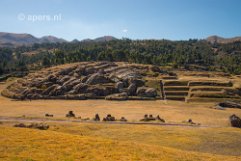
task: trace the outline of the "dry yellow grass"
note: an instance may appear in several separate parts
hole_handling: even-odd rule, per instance
[[[169,122],[179,123],[190,118],[194,121],[209,126],[222,126],[220,127],[197,128],[191,127],[176,127],[144,125],[121,125],[99,124],[77,123],[50,123],[50,130],[44,131],[9,127],[10,124],[5,123],[0,126],[0,160],[8,161],[53,160],[68,161],[83,160],[98,161],[107,160],[124,160],[136,160],[147,161],[152,160],[156,161],[165,160],[176,160],[180,161],[185,160],[211,160],[215,161],[224,160],[230,160],[237,161],[241,160],[241,141],[240,139],[241,133],[240,129],[228,127],[229,125],[228,117],[234,113],[241,116],[241,110],[237,109],[217,110],[209,108],[215,103],[188,103],[176,101],[120,101],[122,102],[99,100],[86,100],[82,101],[64,100],[45,100],[23,101],[16,101],[0,96],[0,116],[18,117],[24,115],[28,117],[43,117],[45,113],[54,114],[54,118],[59,118],[64,119],[65,114],[71,109],[79,116],[92,118],[95,113],[99,113],[101,117],[109,113],[119,118],[124,115],[129,121],[138,121],[145,114],[150,114],[159,115]],[[9,83],[0,85],[0,91]]]
[[[83,118],[92,118],[97,112],[102,117],[110,113],[111,114],[118,118],[124,116],[130,121],[139,121],[146,114],[160,115],[163,118],[170,123],[179,123],[190,118],[192,118],[194,122],[201,123],[202,125],[223,126],[230,126],[229,123],[228,117],[233,114],[241,115],[241,110],[237,109],[216,110],[208,107],[214,106],[215,103],[199,103],[201,102],[193,103],[187,103],[180,101],[164,101],[160,100],[154,101],[117,101],[95,100],[44,100],[22,101],[16,101],[0,96],[0,116],[4,116],[19,117],[23,115],[30,117],[44,117],[45,113],[55,114],[54,115],[55,118],[64,118],[66,113],[71,110],[75,112],[79,116]],[[7,86],[10,82],[0,86],[0,91]]]
[[[86,123],[82,124],[76,123],[63,123],[58,125],[54,124],[53,125],[50,130],[72,134],[84,136],[99,137],[119,141],[123,141],[130,142],[134,144],[142,143],[147,145],[168,147],[188,151],[201,152],[224,155],[232,155],[241,156],[241,139],[240,141],[241,131],[236,128],[207,128],[179,127],[161,126],[139,125],[120,125],[98,124],[90,124]]]
[[[66,113],[71,110],[78,116],[80,116],[83,118],[93,118],[96,113],[99,113],[101,117],[105,116],[109,113],[113,115],[118,118],[124,116],[130,121],[137,121],[143,118],[144,114],[148,114],[159,115],[164,118],[167,122],[172,123],[179,123],[190,118],[195,122],[201,123],[202,125],[225,126],[229,126],[228,117],[234,113],[241,116],[241,110],[236,109],[218,110],[212,109],[208,107],[215,105],[214,104],[196,103],[188,103],[173,101],[169,101],[166,103],[163,101],[126,101],[122,102],[99,100],[70,101],[68,100],[47,100],[25,101],[14,101],[1,97],[0,98],[0,116],[6,116],[19,117],[23,115],[30,117],[44,117],[45,113],[54,114],[54,118],[64,118]]]
[[[141,133],[141,130],[150,130],[147,125],[143,129],[138,127],[123,127],[127,130],[131,128],[131,131],[127,131],[123,137],[124,132],[121,132],[118,126],[112,124],[109,128],[99,126],[85,125],[85,127],[80,126],[79,128],[74,126],[74,130],[78,133],[71,132],[69,128],[64,132],[57,132],[49,130],[45,131],[0,126],[1,130],[0,135],[0,159],[7,161],[24,160],[64,160],[68,161],[87,160],[93,161],[114,160],[112,161],[121,160],[125,161],[128,160],[140,160],[144,161],[155,160],[196,160],[211,160],[215,161],[220,160],[232,160],[237,161],[241,159],[241,156],[219,155],[208,153],[190,151],[182,150],[165,146],[165,142],[160,142],[156,143],[153,139],[153,134],[149,132],[152,138],[145,141],[146,137],[146,133]],[[172,141],[176,141],[184,146],[188,144],[196,144],[201,140],[189,139],[185,138],[180,135],[180,138],[173,136],[165,140],[175,139]],[[92,135],[96,131],[100,130],[100,135]],[[155,128],[151,130],[158,130],[158,132],[164,131],[164,129],[159,129]],[[110,137],[107,136],[108,132],[111,132]],[[163,137],[161,133],[159,137]],[[157,142],[158,138],[154,138]],[[191,134],[186,133],[187,136]],[[143,136],[145,138],[138,138]],[[80,135],[81,132],[85,133]],[[82,129],[82,132],[78,131]],[[86,134],[90,132],[90,135]],[[141,134],[141,136],[137,135]]]

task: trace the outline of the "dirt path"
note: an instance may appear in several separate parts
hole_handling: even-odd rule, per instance
[[[171,123],[167,123],[149,122],[121,122],[117,121],[105,122],[102,121],[98,122],[89,120],[85,121],[86,120],[70,119],[59,119],[59,120],[44,118],[28,118],[10,117],[1,117],[0,115],[0,122],[24,122],[28,123],[39,122],[59,123],[84,123],[101,124],[123,124],[140,125],[144,125],[161,126],[170,126],[187,127],[218,127],[216,126],[209,126],[194,124],[185,124]]]

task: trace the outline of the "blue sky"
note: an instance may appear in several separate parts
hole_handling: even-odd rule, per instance
[[[29,33],[39,37],[46,35],[52,35],[69,40],[77,39],[94,38],[106,35],[111,35],[119,38],[126,37],[134,39],[158,39],[185,40],[191,38],[196,38],[201,39],[211,35],[219,35],[225,37],[241,36],[241,0],[38,0],[0,0],[0,32]],[[57,16],[57,20],[53,20],[53,16]],[[37,20],[34,18],[38,16]],[[47,20],[46,17],[51,18]]]

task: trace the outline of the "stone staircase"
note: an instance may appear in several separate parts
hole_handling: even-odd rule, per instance
[[[162,86],[163,99],[170,100],[176,100],[189,102],[192,101],[220,101],[230,99],[234,100],[235,99],[241,99],[239,95],[235,92],[238,91],[232,86],[234,85],[230,82],[214,81],[203,80],[205,81],[199,81],[169,80],[162,80]]]
[[[164,93],[165,99],[170,100],[177,100],[184,101],[186,97],[188,94],[189,89],[188,85],[188,81],[180,81],[177,80],[173,81],[164,81],[163,86]]]

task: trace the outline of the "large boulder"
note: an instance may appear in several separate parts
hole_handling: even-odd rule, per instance
[[[97,73],[105,75],[103,74],[105,74],[107,73],[103,70],[105,69],[100,69],[102,68],[98,69]]]
[[[100,117],[99,114],[96,114],[93,120],[96,121],[100,121]]]
[[[85,67],[81,66],[80,66],[76,68],[74,72],[78,74],[79,75],[85,75]]]
[[[87,90],[86,88],[86,93],[90,93],[95,95],[96,96],[103,96],[104,94],[104,89],[100,87],[96,86],[88,86]]]
[[[63,77],[59,80],[58,79],[58,83],[63,84],[69,80],[71,79],[71,77],[67,75]]]
[[[31,87],[39,87],[37,88],[41,87],[43,82],[39,80],[32,80],[31,83],[30,81],[28,86]]]
[[[75,85],[70,93],[86,93],[86,91],[88,87],[88,85],[84,83],[80,83],[76,85]]]
[[[120,100],[118,101],[123,100],[127,100],[128,98],[128,96],[126,92],[122,92],[124,93],[119,93],[106,96],[105,99],[108,100]]]
[[[152,88],[144,87],[141,87],[137,88],[136,94],[138,95],[136,96],[149,97],[156,97],[157,96],[157,92],[156,89]]]
[[[86,98],[86,96],[82,94],[66,94],[68,95],[64,95],[64,99],[73,100],[85,100]]]
[[[128,121],[125,117],[120,117],[122,118],[118,121],[124,122],[127,122]]]
[[[25,97],[25,98],[30,99],[41,99],[42,97],[42,95],[34,93],[29,93],[31,94],[27,94]]]
[[[157,92],[156,89],[152,88],[147,88],[145,92],[145,95],[148,97],[156,97],[157,96]]]
[[[236,127],[241,128],[241,119],[237,116],[234,114],[230,116],[229,119],[232,127]]]
[[[123,80],[124,79],[141,79],[142,77],[142,75],[138,72],[134,70],[132,70],[132,67],[124,67],[126,68],[122,68],[118,70],[114,73],[115,76]]]
[[[106,96],[111,94],[116,93],[118,92],[117,88],[116,88],[112,86],[106,86],[108,87],[104,87],[104,96]]]
[[[152,114],[149,114],[151,115],[145,114],[143,119],[139,120],[142,121],[146,121],[144,122],[151,121],[155,121],[156,120],[155,116],[154,118]]]
[[[136,94],[136,90],[137,88],[135,84],[130,84],[128,88],[127,89],[127,94],[130,96],[132,96]]]
[[[56,82],[58,79],[59,78],[55,75],[50,75],[46,78],[46,82],[47,81],[51,82],[56,83]]]
[[[87,90],[86,88],[86,93],[91,93],[97,96],[105,96],[118,92],[116,88],[110,86],[106,87],[100,86],[95,85],[97,86],[88,86]]]
[[[48,94],[51,96],[56,96],[64,94],[64,90],[63,86],[57,85],[59,86],[57,86]]]
[[[122,91],[124,87],[124,83],[122,82],[117,82],[115,86],[116,90],[117,88],[120,93]]]
[[[151,66],[150,69],[152,72],[156,72],[159,73],[161,71],[159,67],[157,66]]]
[[[85,75],[88,75],[93,74],[97,72],[97,71],[98,70],[93,67],[88,67],[86,68],[85,69]]]
[[[145,81],[141,79],[129,79],[129,84],[134,84],[138,87],[141,87],[145,85]]]
[[[82,83],[86,83],[86,82],[89,78],[91,76],[82,76],[81,81]]]
[[[241,104],[235,102],[229,101],[224,101],[226,102],[222,102],[218,103],[218,106],[225,108],[237,108],[241,109]]]
[[[42,89],[34,88],[27,88],[21,92],[21,96],[22,95],[25,97],[30,94],[30,95],[35,94],[40,94],[44,91]]]
[[[41,93],[43,94],[41,95],[50,95],[51,92],[56,89],[59,85],[57,84],[55,84],[49,87]]]
[[[111,116],[111,114],[108,114],[104,119],[103,117],[103,121],[116,121],[115,117]]]
[[[86,84],[92,85],[99,84],[111,83],[111,80],[106,77],[102,74],[98,73],[91,75],[86,82]]]
[[[48,82],[43,82],[41,87],[43,87],[43,88],[52,86],[54,83],[50,82],[46,81]]]
[[[109,75],[109,79],[113,82],[116,83],[120,82],[120,79],[113,75]]]
[[[75,115],[73,111],[69,111],[66,115],[66,117],[75,117]]]
[[[80,84],[82,82],[78,79],[73,78],[71,79],[70,80],[66,82],[62,85],[64,90],[66,91],[64,92],[68,92],[70,90],[76,85]]]
[[[147,89],[146,87],[140,87],[136,89],[138,90],[136,92],[137,96],[145,96],[145,93]]]
[[[62,69],[57,73],[60,75],[69,75],[69,73],[70,73],[77,68],[75,67],[77,66],[75,66],[71,67]]]

